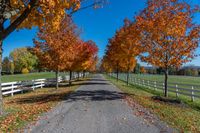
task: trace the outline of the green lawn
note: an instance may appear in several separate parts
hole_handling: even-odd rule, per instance
[[[124,92],[125,92],[132,95],[129,96],[136,102],[144,107],[149,109],[150,110],[155,114],[162,120],[166,122],[173,127],[177,128],[181,132],[200,132],[200,103],[199,101],[191,102],[187,101],[187,102],[183,99],[182,99],[185,105],[186,106],[181,106],[174,104],[169,104],[162,102],[152,100],[152,96],[159,95],[161,95],[161,93],[147,88],[135,85],[131,85],[127,86],[125,82],[121,81],[116,82],[118,81],[115,80],[117,79],[111,78],[105,75],[106,78],[108,79],[115,85]]]
[[[53,72],[41,72],[39,73],[34,73],[24,74],[8,75],[3,75],[2,78],[2,82],[9,82],[16,81],[31,80],[36,79],[51,78],[55,78],[55,73]],[[66,74],[68,73],[60,73],[61,76]]]
[[[198,96],[200,96],[200,77],[182,76],[171,76],[170,74],[169,78],[168,87],[169,95],[172,97],[176,98],[176,92],[175,94],[176,88],[176,83],[179,90],[178,90],[180,93],[179,94],[179,99],[185,100],[186,102],[191,101],[191,96],[190,96],[192,92],[191,93],[192,87],[197,91],[194,91],[193,93]],[[152,86],[148,89],[154,90],[155,88],[155,82],[152,81],[156,81],[156,91],[162,95],[163,93],[163,83],[160,83],[164,81],[164,75],[157,75],[139,74],[130,74],[129,84],[136,84],[134,78],[136,78],[137,79],[137,83],[140,82],[140,86],[142,83],[143,85],[143,78],[145,81],[145,83],[148,87],[148,82],[146,81],[149,81],[149,84]],[[124,81],[126,81],[126,75],[124,72],[123,74],[119,74],[119,79],[121,79]],[[196,97],[195,96],[195,101],[196,101],[200,103],[200,99]],[[140,81],[138,79],[142,79]],[[181,93],[183,93],[185,94],[180,94]],[[192,102],[191,104],[193,104]]]
[[[169,91],[176,91],[176,86],[177,86],[180,92],[185,93],[190,95],[192,92],[189,90],[193,89],[198,91],[193,92],[196,94],[194,95],[200,95],[200,77],[184,76],[177,76],[169,75],[168,83],[168,87]],[[161,89],[163,88],[164,79],[164,75],[159,75],[141,74],[130,74],[130,83],[134,82],[134,78],[139,79],[140,79],[142,85],[144,79],[146,84],[147,83],[148,85],[148,81],[153,86],[155,86],[155,82],[153,81],[156,81],[156,86]],[[126,75],[124,72],[123,74],[119,74],[119,78],[126,80]]]

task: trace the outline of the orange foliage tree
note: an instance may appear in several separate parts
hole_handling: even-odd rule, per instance
[[[113,70],[111,63],[108,61],[110,61],[107,55],[105,55],[101,61],[101,66],[100,67],[101,71],[103,71],[107,73],[111,73]]]
[[[46,23],[51,24],[52,26],[52,30],[55,31],[60,28],[59,25],[66,13],[70,15],[80,10],[92,7],[99,8],[102,4],[106,3],[102,0],[94,1],[93,3],[84,7],[80,7],[81,5],[82,0],[0,0],[0,74],[1,74],[2,66],[2,52],[3,40],[11,34],[14,30],[22,28],[26,28],[30,29],[31,27],[36,26],[42,27]],[[1,83],[0,86],[0,114],[4,113],[3,112],[3,100],[1,88]],[[0,84],[1,82],[1,75],[0,76]],[[8,23],[5,25],[6,21]]]
[[[164,95],[166,96],[168,95],[167,88],[168,74],[168,70],[170,67],[174,67],[178,68],[184,63],[189,61],[195,57],[195,50],[198,46],[200,34],[200,27],[192,22],[192,16],[196,9],[192,9],[188,3],[184,2],[179,1],[181,0],[148,0],[148,5],[137,17],[137,25],[140,29],[140,32],[142,44],[145,49],[145,53],[142,57],[142,61],[143,60],[155,66],[163,68],[165,71],[165,88]]]
[[[71,67],[68,68],[68,71],[70,71],[70,79],[71,81],[72,71],[77,71],[79,76],[79,72],[83,71],[83,76],[85,75],[85,71],[95,71],[96,66],[97,62],[97,56],[98,48],[96,44],[94,43],[96,42],[90,41],[84,42],[81,40],[79,40],[74,46],[74,51],[75,55],[73,59]]]
[[[107,61],[107,64],[103,63],[104,66],[109,66],[113,68],[113,70],[116,70],[117,72],[117,81],[118,79],[118,74],[119,70],[122,72],[127,72],[127,86],[129,83],[129,72],[133,70],[137,62],[136,57],[142,52],[139,35],[139,32],[135,21],[131,22],[130,20],[125,19],[124,22],[124,26],[118,31],[116,32],[115,37],[109,40],[109,44],[107,47],[105,59],[102,61]],[[108,65],[109,63],[110,61],[110,65]]]
[[[34,50],[40,61],[40,64],[44,67],[49,69],[50,70],[54,70],[56,73],[56,80],[57,78],[56,84],[56,88],[58,88],[58,76],[59,71],[63,71],[70,68],[72,66],[74,58],[75,58],[76,54],[74,50],[74,45],[77,43],[78,39],[77,29],[70,17],[65,16],[65,18],[61,21],[60,26],[61,28],[55,32],[50,32],[52,27],[50,24],[46,24],[45,26],[41,28],[37,38],[34,40],[35,46]]]
[[[142,66],[140,69],[140,72],[144,74],[145,72],[146,74],[146,70],[145,67]]]

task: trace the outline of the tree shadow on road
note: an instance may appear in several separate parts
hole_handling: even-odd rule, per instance
[[[78,91],[77,91],[73,93],[67,97],[67,102],[77,101],[81,100],[82,101],[100,101],[113,100],[124,99],[124,96],[126,96],[130,94],[114,91],[103,90],[99,90],[89,91],[80,90]]]
[[[30,96],[18,99],[12,102],[14,102],[20,104],[24,104],[31,103],[29,104],[36,103],[43,103],[53,101],[64,101],[68,102],[81,101],[102,101],[117,100],[124,99],[125,96],[130,95],[130,94],[114,91],[102,90],[87,91],[81,90],[79,90],[75,92],[71,92],[67,94],[48,94],[38,95]]]
[[[69,86],[76,86],[79,85],[77,86],[86,85],[111,85],[109,83],[99,82],[100,83],[96,82],[81,82],[83,83],[79,83],[68,85]]]
[[[123,96],[131,95],[131,94],[114,91],[112,91],[100,89],[101,90],[79,90],[75,92],[61,93],[54,93],[44,94],[40,95],[40,94],[32,96],[28,96],[23,98],[20,98],[15,101],[15,103],[21,104],[32,103],[43,103],[51,101],[63,101],[70,102],[82,100],[85,101],[98,101],[113,100],[122,99],[125,97]],[[88,81],[82,82],[77,82],[71,85],[62,84],[60,87],[74,86],[89,85],[108,85],[109,88],[110,83],[108,82],[94,82],[97,81],[105,81],[107,80],[99,79],[93,79]]]

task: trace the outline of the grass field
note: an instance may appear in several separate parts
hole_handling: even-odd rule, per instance
[[[179,76],[169,75],[169,81],[168,79],[169,83],[187,84],[192,85],[200,85],[200,77],[184,76]],[[158,75],[142,74],[131,74],[132,76],[137,78],[149,80],[164,82],[164,75]]]
[[[150,110],[155,114],[162,120],[166,122],[173,127],[177,128],[181,132],[200,132],[200,105],[198,101],[194,103],[190,102],[191,103],[187,102],[182,105],[163,103],[165,102],[156,101],[152,99],[152,96],[159,95],[160,95],[160,93],[156,91],[151,90],[147,88],[135,85],[131,85],[127,86],[125,82],[121,81],[116,82],[116,78],[111,78],[105,75],[106,78],[110,80],[110,81],[124,92],[131,95],[129,96],[136,102],[144,107],[149,109]]]
[[[39,73],[34,73],[24,74],[8,75],[3,75],[2,78],[2,82],[9,82],[16,81],[31,80],[36,79],[51,78],[55,78],[55,73],[53,72],[41,72]],[[65,74],[68,74],[66,73],[60,73],[61,76]]]
[[[192,98],[192,97],[190,96],[194,94],[195,96],[194,100],[200,104],[200,98],[199,100],[200,94],[200,79],[199,77],[181,76],[169,76],[168,88],[169,96],[174,98],[178,98],[176,97],[176,86],[177,84],[178,92],[180,92],[178,96],[179,96],[178,99],[185,100],[183,101],[190,102]],[[140,85],[144,86],[143,83],[144,85],[143,78],[147,87],[148,88],[152,90],[156,90],[154,89],[157,88],[156,91],[160,94],[158,95],[163,95],[163,83],[159,83],[159,82],[163,82],[164,78],[164,76],[162,75],[149,75],[131,74],[130,76],[129,83],[134,85],[136,84],[134,78],[136,78],[137,79],[137,83],[139,82]],[[124,81],[126,81],[126,76],[127,76],[124,72],[123,74],[119,74],[119,79],[121,79]],[[155,86],[155,82],[150,82],[151,81],[156,81],[156,88]],[[192,93],[192,89],[193,87],[194,91]],[[188,104],[192,104],[193,106],[193,102]],[[139,81],[138,79],[142,79],[142,80]],[[148,86],[148,82],[149,80],[149,85]],[[149,86],[150,84],[150,88]],[[116,78],[116,75],[115,76]]]

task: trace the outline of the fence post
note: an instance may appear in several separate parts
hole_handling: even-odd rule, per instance
[[[165,84],[163,82],[163,95],[165,92]]]
[[[150,90],[150,84],[148,80],[148,87]]]
[[[193,92],[194,88],[192,85],[191,95],[191,99],[192,103],[194,100],[194,95],[193,97],[194,94],[194,90]]]
[[[33,87],[33,92],[35,89],[35,84],[34,86],[35,82],[36,81],[32,80],[33,84],[32,83]]]
[[[176,98],[180,97],[179,96],[179,92],[178,94],[179,88],[178,90],[178,85],[176,85]]]
[[[42,84],[43,81],[41,79],[41,87],[39,88],[43,88],[43,82]]]
[[[157,90],[156,85],[156,80],[154,83],[154,90],[156,91]]]
[[[13,94],[14,88],[13,82],[12,85],[11,92],[12,90],[11,96],[15,95]]]

